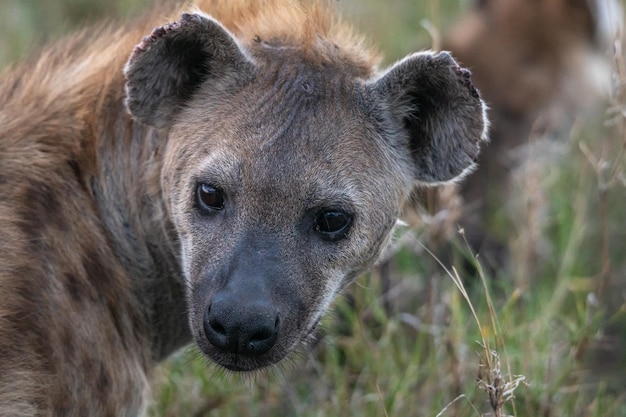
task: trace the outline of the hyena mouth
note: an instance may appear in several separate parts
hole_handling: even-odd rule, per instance
[[[215,302],[206,307],[204,315],[202,329],[198,331],[199,340],[203,341],[199,345],[203,352],[218,364],[228,370],[241,372],[252,371],[272,366],[284,358],[288,353],[289,349],[285,349],[280,342],[279,337],[284,326],[283,321],[279,312],[265,304],[247,305],[244,314],[230,310]]]
[[[215,363],[220,366],[230,371],[239,372],[250,372],[274,366],[286,357],[291,350],[283,348],[275,344],[271,349],[264,353],[259,353],[250,350],[234,351],[218,347],[210,343],[205,343],[198,344],[203,353]]]
[[[319,322],[321,317],[315,319],[309,326],[298,330],[298,336],[288,329],[279,313],[272,321],[266,316],[251,316],[244,322],[231,321],[225,322],[216,319],[216,315],[212,314],[213,306],[208,306],[205,311],[202,328],[197,330],[196,335],[199,347],[205,355],[218,365],[230,371],[241,372],[249,372],[271,367],[282,361],[292,352],[306,347],[316,343],[319,339],[317,332]],[[284,334],[292,334],[294,338],[285,338]]]

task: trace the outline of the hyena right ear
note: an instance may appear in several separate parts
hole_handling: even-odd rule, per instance
[[[183,14],[179,21],[154,29],[151,35],[144,37],[141,43],[136,46],[125,67],[124,71],[126,78],[126,104],[133,117],[144,123],[157,127],[166,127],[170,125],[174,117],[202,84],[208,81],[218,83],[236,83],[250,74],[253,66],[251,61],[230,33],[217,21],[199,14]]]
[[[487,140],[487,128],[486,107],[471,82],[469,70],[460,67],[448,53],[423,52],[411,55],[393,66],[378,79],[372,82],[371,87],[378,102],[382,102],[388,111],[389,119],[385,134],[396,146],[401,145],[410,156],[414,165],[414,178],[418,183],[435,184],[460,178],[474,168],[481,144]]]

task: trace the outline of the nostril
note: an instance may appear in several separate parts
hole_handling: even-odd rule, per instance
[[[273,334],[273,331],[268,328],[264,329],[262,329],[251,335],[250,340],[251,342],[260,341],[270,338]]]
[[[280,316],[277,314],[273,328],[269,326],[260,329],[251,336],[249,342],[245,346],[246,353],[261,354],[270,350],[274,345],[278,337],[280,325]]]
[[[221,348],[226,348],[228,345],[228,339],[225,328],[220,322],[218,318],[211,315],[211,305],[209,305],[205,311],[203,326],[204,327],[204,331],[208,341],[215,346]]]
[[[209,324],[214,331],[220,334],[226,335],[226,331],[224,328],[218,321],[214,320],[210,320],[209,323]]]

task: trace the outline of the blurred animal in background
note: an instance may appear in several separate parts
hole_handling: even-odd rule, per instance
[[[494,268],[510,259],[505,248],[517,239],[533,240],[534,248],[541,248],[540,231],[544,221],[540,210],[541,190],[533,182],[542,169],[553,164],[563,151],[576,120],[592,112],[606,99],[611,88],[614,41],[621,31],[622,11],[620,4],[611,0],[479,0],[444,37],[441,48],[449,51],[472,71],[475,83],[490,107],[491,142],[479,156],[479,169],[459,186],[453,185],[420,192],[418,196],[431,215],[426,216],[430,235],[436,239],[454,234],[457,223],[463,230],[472,251],[481,255],[483,261]],[[421,215],[412,219],[409,212],[409,223],[420,222]],[[459,189],[461,198],[453,189]]]

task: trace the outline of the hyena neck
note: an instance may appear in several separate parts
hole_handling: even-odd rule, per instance
[[[163,152],[167,142],[167,132],[148,127],[132,120],[120,100],[113,120],[103,126],[115,126],[101,133],[96,165],[98,172],[91,184],[100,214],[113,249],[126,271],[134,289],[136,298],[148,325],[154,360],[160,360],[191,340],[187,321],[184,286],[179,261],[179,251],[175,233],[163,200],[159,183]]]

